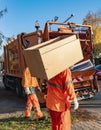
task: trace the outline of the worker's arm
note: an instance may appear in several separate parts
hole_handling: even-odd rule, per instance
[[[72,80],[71,73],[70,69],[67,69],[62,73],[63,79],[64,92],[69,96],[70,100],[74,100],[76,97],[76,96],[73,83]]]
[[[74,110],[77,110],[79,107],[79,103],[76,97],[73,102],[74,104]]]
[[[22,80],[22,86],[24,87],[25,93],[26,94],[28,95],[31,94],[35,93],[35,87],[39,87],[38,81],[37,81],[36,77],[32,77],[31,75],[28,67],[26,67],[23,73]]]
[[[67,94],[67,100],[73,101],[74,105],[74,109],[77,110],[79,106],[79,104],[77,100],[74,88],[73,81],[72,83],[71,71],[68,69],[64,71],[63,74],[63,81],[64,79],[63,83],[65,83],[64,86],[65,93]]]

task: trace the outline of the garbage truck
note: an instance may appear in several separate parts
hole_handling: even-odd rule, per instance
[[[86,25],[78,24],[70,22],[63,22],[51,21],[47,21],[45,24],[44,29],[40,31],[40,27],[38,23],[35,26],[36,30],[34,32],[28,33],[24,33],[18,34],[16,38],[14,38],[10,41],[4,45],[4,62],[3,81],[4,85],[6,89],[11,89],[15,91],[18,96],[25,96],[25,95],[21,82],[24,69],[25,59],[23,54],[23,50],[30,47],[35,46],[39,44],[43,44],[45,42],[58,37],[59,36],[66,36],[68,37],[74,35],[79,39],[81,46],[83,55],[83,59],[71,67],[73,81],[75,90],[77,95],[79,99],[84,99],[84,97],[88,97],[86,98],[92,97],[89,95],[95,95],[98,90],[98,83],[96,78],[95,71],[93,65],[93,50],[92,33],[92,29],[90,25]],[[45,103],[45,100],[43,102],[42,98],[43,99],[41,96],[43,96],[45,98],[47,94],[47,86],[44,81],[42,81],[40,86],[41,90],[41,92],[38,92],[36,89],[40,103]],[[90,61],[91,65],[83,68],[86,70],[80,70],[74,69],[78,67],[77,66],[85,64],[86,60],[88,65]],[[80,80],[75,80],[78,79]]]

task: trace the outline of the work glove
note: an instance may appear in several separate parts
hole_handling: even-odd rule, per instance
[[[27,86],[27,88],[25,88],[25,94],[27,94],[27,95],[31,94],[30,90]]]
[[[79,107],[79,103],[76,97],[73,102],[74,106],[74,110],[77,110]]]

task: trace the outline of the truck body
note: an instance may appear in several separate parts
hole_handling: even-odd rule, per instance
[[[14,89],[12,90],[16,91],[17,95],[21,96],[25,96],[23,88],[21,84],[23,72],[24,71],[25,61],[23,53],[23,49],[33,46],[57,37],[65,35],[68,36],[76,35],[77,38],[79,38],[81,44],[83,55],[84,56],[83,60],[78,63],[80,63],[85,62],[83,61],[89,60],[93,63],[93,48],[92,35],[92,31],[91,26],[85,25],[81,25],[73,23],[65,22],[67,23],[61,22],[53,22],[49,21],[45,23],[45,27],[44,30],[39,30],[36,26],[36,31],[28,34],[24,33],[17,35],[17,38],[14,39],[8,43],[4,46],[4,65],[3,82],[6,89]],[[80,76],[83,77],[83,80],[76,82],[74,80],[74,87],[77,94],[77,96],[82,98],[85,94],[86,93],[90,95],[91,93],[95,94],[98,90],[98,84],[96,78],[94,67],[90,67],[92,68],[82,71],[72,71],[72,74],[73,80],[80,77]],[[42,81],[40,86],[41,90],[41,94],[39,92],[38,95],[40,103],[41,103],[45,102],[41,100],[41,95],[44,97],[46,96],[47,92],[47,86],[44,81]],[[52,27],[53,25],[53,29]]]

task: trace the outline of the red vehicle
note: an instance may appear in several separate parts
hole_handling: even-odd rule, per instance
[[[98,80],[101,80],[101,64],[95,66],[96,74]]]

